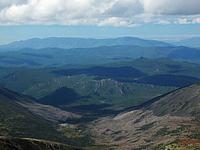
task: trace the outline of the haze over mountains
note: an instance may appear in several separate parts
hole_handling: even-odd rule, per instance
[[[195,48],[200,48],[200,37],[193,37],[195,38],[191,38],[183,40],[176,42],[174,43],[177,45],[191,47],[195,47],[193,48],[197,47]]]
[[[94,0],[0,0],[0,43],[4,44],[0,46],[0,150],[200,150],[200,7],[200,0]]]
[[[182,149],[187,150],[200,149],[200,144],[199,140],[200,131],[199,127],[200,109],[200,88],[199,84],[200,80],[200,50],[194,43],[192,47],[182,44],[169,44],[164,42],[128,37],[105,39],[63,38],[52,38],[42,39],[33,39],[14,42],[10,44],[0,46],[0,113],[0,149],[17,150],[26,150],[27,146],[34,150],[39,149],[43,150],[50,149],[54,150],[83,149],[93,150],[110,149],[130,150],[135,149],[149,150]]]
[[[138,38],[132,37],[126,37],[116,38],[104,39],[76,38],[68,38],[62,37],[64,38],[58,37],[52,37],[50,38],[41,39],[37,38],[21,41],[18,41],[5,45],[0,46],[1,51],[2,50],[4,49],[8,50],[30,48],[36,49],[51,48],[69,49],[76,48],[88,48],[106,46],[125,45],[144,46],[144,47],[155,46],[169,46],[170,44],[163,42],[152,40],[146,40]]]
[[[33,39],[11,43],[12,44],[4,45],[0,46],[1,51],[0,56],[0,66],[15,67],[56,67],[66,65],[82,65],[100,64],[111,63],[121,61],[127,61],[138,58],[142,57],[153,58],[168,58],[176,60],[183,60],[191,62],[200,63],[200,50],[197,48],[192,48],[180,46],[176,46],[166,43],[158,41],[145,40],[136,38],[128,37],[121,37],[123,38],[109,39],[95,39],[73,38],[55,38],[37,39]]]

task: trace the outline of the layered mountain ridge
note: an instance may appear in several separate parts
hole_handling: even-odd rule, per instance
[[[35,38],[27,40],[18,41],[5,45],[0,46],[0,49],[5,50],[3,49],[14,50],[12,49],[18,50],[16,49],[31,48],[39,49],[44,48],[56,48],[54,47],[66,49],[75,48],[87,48],[105,46],[124,45],[146,46],[169,46],[170,44],[164,42],[153,40],[148,40],[132,37],[122,37],[118,38],[102,39],[82,38],[75,38],[55,37],[50,37],[48,38],[41,39],[39,38]]]

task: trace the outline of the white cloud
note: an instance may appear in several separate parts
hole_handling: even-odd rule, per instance
[[[109,15],[107,16],[123,17],[128,17],[143,13],[143,7],[139,0],[115,0],[109,9],[106,10],[105,14]]]
[[[192,22],[195,23],[200,23],[200,17],[196,17],[198,18],[193,18]]]
[[[192,22],[187,18],[179,18],[177,21],[178,24],[190,24]]]
[[[26,0],[1,0],[0,3],[0,10],[3,8],[8,7],[12,5],[18,4],[22,4],[28,1]]]
[[[143,5],[144,9],[145,12],[148,13],[156,14],[167,15],[191,15],[200,14],[200,0],[155,0],[140,0]]]
[[[199,5],[200,7],[200,0],[188,0],[190,1],[182,0],[0,0],[0,24],[71,24],[81,24],[121,26],[132,26],[137,24],[148,23],[168,23],[172,22],[181,23],[199,23],[198,19],[191,21],[187,21],[187,19],[194,15],[197,19],[200,14]]]

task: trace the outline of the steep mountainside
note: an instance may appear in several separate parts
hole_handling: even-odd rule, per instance
[[[65,138],[61,133],[56,130],[55,122],[66,120],[69,118],[77,117],[79,117],[74,114],[62,111],[59,109],[52,107],[44,105],[38,104],[32,101],[28,97],[24,96],[3,88],[0,88],[0,136],[10,136],[14,137],[33,138],[52,140],[65,142]],[[61,117],[56,117],[59,115]]]
[[[194,117],[199,120],[200,118],[200,85],[194,85],[186,88],[180,89],[163,97],[159,100],[151,105],[152,106],[147,107],[147,109],[153,110],[154,114],[157,115],[161,116],[164,115],[169,114],[173,116],[193,117]]]
[[[200,120],[199,122],[200,114],[200,85],[192,85],[192,86],[177,90],[171,93],[159,98],[154,99],[145,104],[140,106],[139,109],[128,112],[123,113],[118,115],[114,117],[109,117],[97,120],[90,127],[97,142],[101,144],[106,143],[112,147],[116,149],[126,149],[158,150],[166,150],[167,149],[172,150],[176,149],[193,150],[200,148]]]

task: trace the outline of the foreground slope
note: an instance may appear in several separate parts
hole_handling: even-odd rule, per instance
[[[67,117],[73,117],[74,114],[72,114],[68,113],[56,108],[48,106],[35,103],[32,101],[27,97],[11,91],[7,89],[3,88],[0,88],[0,136],[11,137],[28,138],[32,138],[43,139],[62,142],[67,142],[65,137],[59,132],[57,131],[56,126],[56,122],[60,121],[58,115],[59,117],[67,119]]]
[[[41,140],[32,139],[28,139],[10,138],[2,138],[4,137],[0,138],[0,150],[79,150],[81,149],[70,146],[58,143],[52,142]]]
[[[94,122],[90,127],[96,140],[100,144],[107,144],[116,149],[170,149],[185,149],[191,150],[200,148],[200,124],[199,120],[200,116],[200,85],[194,85],[173,92],[164,96],[150,101],[136,110],[120,114],[115,117],[110,117],[104,118]]]

